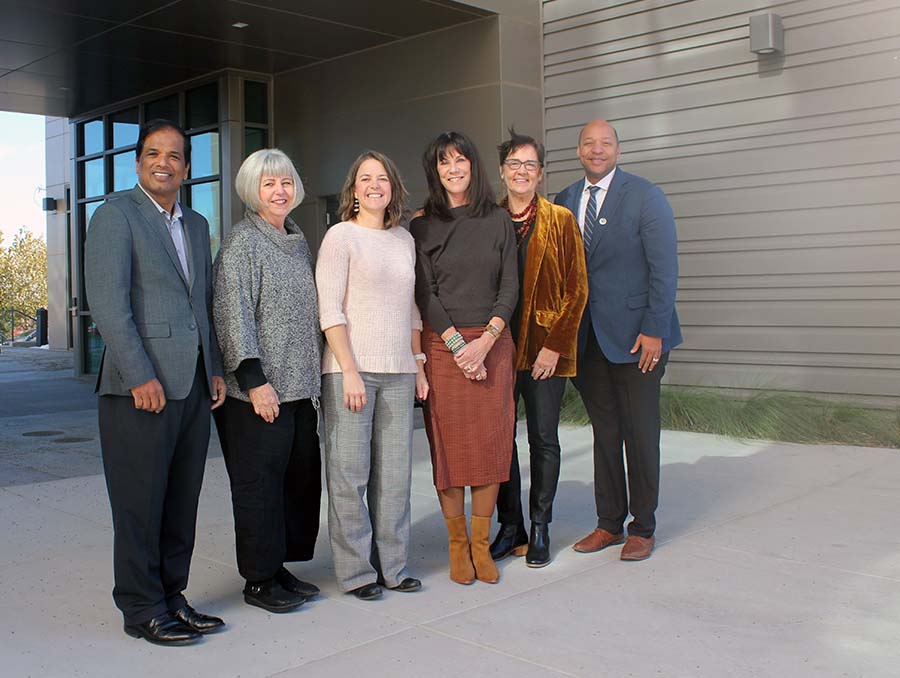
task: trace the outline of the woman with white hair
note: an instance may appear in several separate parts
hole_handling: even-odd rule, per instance
[[[278,149],[264,149],[251,154],[243,163],[234,182],[237,193],[247,207],[245,219],[234,225],[223,244],[214,268],[213,317],[223,357],[228,396],[224,405],[216,411],[216,421],[231,486],[238,570],[247,581],[243,592],[246,603],[274,612],[292,611],[320,592],[316,586],[299,580],[284,567],[284,563],[311,560],[318,531],[321,488],[321,465],[317,427],[317,412],[320,389],[321,344],[316,291],[309,247],[299,227],[287,216],[304,198],[303,186],[291,160]]]

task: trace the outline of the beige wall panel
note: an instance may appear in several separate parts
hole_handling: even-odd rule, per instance
[[[797,235],[818,235],[849,233],[855,235],[865,231],[891,231],[900,226],[900,201],[859,205],[820,207],[788,211],[751,212],[743,214],[729,214],[727,220],[720,215],[687,217],[680,215],[677,224],[680,244],[687,244],[694,240],[710,240],[740,238],[748,236],[767,237],[791,237]]]
[[[735,327],[704,325],[694,325],[685,329],[690,340],[673,354],[680,362],[682,354],[690,353],[695,357],[705,351],[750,351],[771,353],[771,364],[777,363],[782,353],[803,353],[809,351],[812,345],[821,354],[832,355],[832,360],[845,361],[859,355],[897,357],[896,346],[897,329],[893,328],[866,327],[862,328],[831,327],[826,331],[819,327],[789,327],[777,328],[754,326]]]
[[[540,24],[523,22],[503,15],[499,20],[500,28],[501,77],[504,82],[517,84],[538,89],[542,88],[541,37]]]
[[[842,395],[849,399],[854,399],[858,396],[866,396],[891,399],[895,407],[897,403],[896,374],[895,370],[847,368],[813,368],[780,366],[776,369],[761,370],[759,366],[726,365],[686,363],[674,364],[667,366],[666,383],[674,385],[713,386],[727,386],[733,388],[761,390],[783,390]]]
[[[587,119],[604,116],[614,122],[623,140],[622,166],[661,185],[676,215],[681,245],[678,307],[687,343],[672,354],[668,383],[786,389],[900,400],[900,157],[900,75],[895,57],[900,47],[900,8],[895,0],[868,0],[852,3],[824,0],[734,3],[723,0],[594,3],[578,0],[545,2],[545,117],[550,195],[583,176],[574,153],[577,132]],[[768,9],[785,18],[785,55],[759,58],[749,53],[747,17]]]

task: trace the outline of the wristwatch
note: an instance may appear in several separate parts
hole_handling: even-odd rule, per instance
[[[425,354],[423,353],[416,353],[418,354],[414,354],[414,359],[418,361],[421,361],[423,364],[427,362],[427,358]]]

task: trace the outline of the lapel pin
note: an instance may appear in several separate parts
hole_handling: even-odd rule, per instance
[[[601,225],[605,225],[607,223],[607,219],[605,218],[600,218],[598,223]]]

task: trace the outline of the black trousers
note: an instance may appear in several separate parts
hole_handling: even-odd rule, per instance
[[[548,523],[552,521],[552,505],[556,494],[560,469],[560,447],[558,433],[561,403],[565,389],[566,378],[554,376],[543,380],[534,380],[529,371],[518,371],[513,395],[517,406],[520,395],[525,404],[530,460],[531,484],[529,498],[529,513],[532,522]],[[521,481],[517,447],[514,440],[509,481],[501,483],[498,495],[498,521],[502,524],[524,524],[521,500]]]
[[[281,403],[279,415],[271,425],[257,415],[250,403],[227,396],[224,405],[215,411],[216,422],[231,487],[236,543],[236,556],[239,572],[247,581],[256,582],[270,579],[285,562],[312,560],[319,527],[319,513],[321,493],[321,464],[316,411],[310,399]]]
[[[658,505],[660,465],[660,412],[659,408],[660,386],[669,354],[664,352],[654,370],[643,374],[636,363],[619,364],[610,362],[599,347],[593,332],[589,331],[587,346],[578,359],[578,376],[574,379],[592,424],[594,441],[594,485],[598,527],[615,534],[621,533],[629,511],[634,519],[628,526],[628,534],[644,537],[651,537],[655,530],[655,511]],[[627,485],[623,451],[623,442],[627,459]]]
[[[99,397],[99,426],[103,464],[111,507],[114,533],[114,600],[128,624],[142,623],[168,610],[175,610],[186,604],[182,592],[186,587],[195,538],[197,508],[204,471],[210,432],[210,399],[201,358],[190,394],[184,400],[169,400],[160,414],[135,409],[132,397],[108,395]]]

